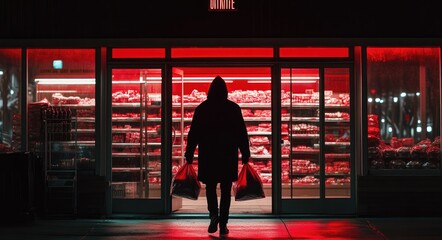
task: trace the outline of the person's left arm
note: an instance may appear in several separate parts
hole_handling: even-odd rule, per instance
[[[199,142],[200,136],[200,127],[201,129],[200,115],[198,109],[196,109],[194,113],[194,114],[191,125],[188,135],[187,140],[187,144],[185,154],[186,162],[190,164],[193,162],[194,154],[195,149]]]

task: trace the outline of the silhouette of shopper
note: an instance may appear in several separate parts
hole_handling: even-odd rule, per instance
[[[250,157],[249,143],[246,126],[239,105],[227,99],[228,95],[228,91],[225,81],[218,75],[212,82],[208,91],[208,95],[207,100],[201,103],[195,110],[189,133],[185,155],[187,163],[192,163],[196,146],[198,145],[198,180],[206,184],[206,193],[210,222],[208,229],[209,234],[217,231],[219,222],[220,234],[227,234],[229,231],[227,227],[231,198],[231,194],[232,182],[237,181],[238,177],[238,148],[242,156],[242,163],[246,164]],[[218,204],[216,188],[220,182],[221,196],[219,209],[218,213]]]

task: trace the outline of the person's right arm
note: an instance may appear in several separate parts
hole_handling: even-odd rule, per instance
[[[237,112],[238,118],[238,123],[239,143],[239,147],[242,157],[242,162],[243,164],[247,164],[249,160],[250,156],[249,140],[246,126],[240,107]]]

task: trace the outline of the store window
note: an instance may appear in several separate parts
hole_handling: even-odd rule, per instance
[[[0,152],[20,151],[22,147],[21,136],[21,111],[20,111],[22,102],[20,101],[21,97],[21,49],[0,49]]]
[[[95,168],[95,129],[96,125],[95,118],[95,49],[31,49],[27,50],[28,62],[28,135],[29,151],[44,153],[45,158],[51,160],[48,164],[48,168],[59,169],[76,167],[81,172],[93,172]]]
[[[427,169],[440,169],[440,75],[440,49],[427,47],[423,48],[382,48],[368,47],[367,52],[367,109],[368,135],[367,144],[368,168],[373,171],[388,169],[388,173],[395,169],[404,172],[413,170],[420,171]]]

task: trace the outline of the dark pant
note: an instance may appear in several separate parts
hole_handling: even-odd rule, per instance
[[[231,194],[232,182],[220,182],[221,196],[220,202],[219,221],[220,225],[226,225],[228,221],[229,216],[229,212],[231,200]],[[218,201],[217,194],[216,190],[217,184],[216,182],[206,182],[206,193],[208,209],[210,217],[218,215]]]

